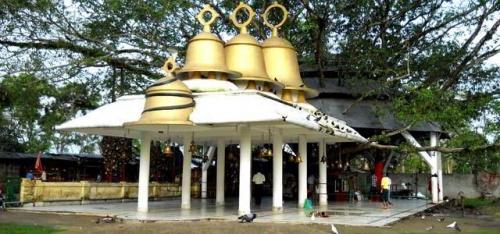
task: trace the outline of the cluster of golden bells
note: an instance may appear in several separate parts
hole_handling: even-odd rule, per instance
[[[143,113],[138,121],[124,123],[126,128],[138,130],[154,131],[166,125],[195,125],[188,119],[195,106],[192,91],[180,80],[191,80],[202,79],[227,82],[231,81],[243,90],[256,90],[275,94],[284,101],[291,103],[306,103],[306,98],[311,98],[318,95],[317,91],[306,86],[301,78],[296,51],[292,44],[279,36],[278,29],[284,24],[288,17],[288,12],[284,6],[275,2],[266,8],[262,16],[264,24],[272,30],[272,36],[261,43],[248,33],[248,28],[256,14],[250,6],[241,2],[231,14],[230,18],[234,26],[238,28],[240,33],[226,43],[216,35],[210,32],[211,26],[220,15],[208,4],[197,14],[196,18],[203,26],[203,31],[189,40],[187,47],[185,64],[182,68],[178,67],[175,61],[175,56],[168,59],[162,69],[167,74],[146,89],[146,100]],[[282,10],[282,20],[276,24],[270,23],[268,19],[269,13],[274,9]],[[237,16],[243,10],[249,18],[243,22],[238,21]],[[173,155],[170,143],[165,146],[164,153],[168,155]],[[192,153],[196,152],[196,145],[192,141],[189,149]],[[211,18],[206,20],[206,16]]]

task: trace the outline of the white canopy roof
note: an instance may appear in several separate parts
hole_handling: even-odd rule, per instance
[[[324,139],[328,142],[366,142],[367,140],[342,121],[318,111],[309,110],[299,106],[285,102],[271,94],[257,91],[231,91],[229,92],[218,92],[194,93],[195,107],[189,118],[196,126],[170,125],[160,129],[156,126],[148,131],[154,139],[165,140],[170,137],[175,141],[181,141],[183,134],[193,134],[196,141],[212,142],[219,138],[230,140],[239,140],[238,125],[248,125],[252,130],[252,141],[268,141],[268,133],[270,129],[281,129],[285,142],[294,142],[298,140],[298,135],[305,134],[309,142]],[[139,120],[144,107],[145,99],[144,95],[128,95],[120,98],[115,102],[100,107],[83,116],[68,121],[56,127],[57,130],[68,131],[74,131],[83,133],[134,138],[140,138],[144,132],[123,128],[124,123]]]

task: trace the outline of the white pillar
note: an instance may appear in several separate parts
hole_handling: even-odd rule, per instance
[[[251,139],[250,128],[247,126],[240,126],[240,164],[239,187],[239,207],[238,211],[240,215],[243,214],[247,214],[251,211],[250,207],[251,203]]]
[[[191,193],[191,161],[192,155],[190,151],[189,150],[192,139],[191,134],[186,134],[184,137],[183,161],[182,182],[182,189],[181,208],[184,209],[190,209]]]
[[[150,156],[151,136],[147,134],[144,134],[141,139],[140,156],[139,180],[138,187],[138,206],[137,208],[138,212],[144,213],[148,212],[148,207],[149,185],[149,180],[150,160]]]
[[[444,198],[443,182],[443,176],[442,163],[442,159],[441,152],[436,152],[437,156],[437,167],[438,175],[438,201],[441,202],[445,199]]]
[[[201,197],[202,199],[206,199],[207,197],[207,176],[208,168],[206,164],[210,162],[208,161],[203,163],[202,162],[201,173],[202,173],[201,180]],[[205,158],[205,156],[208,156],[208,146],[204,145],[203,148],[203,158]]]
[[[319,205],[325,208],[328,204],[327,185],[327,162],[321,162],[322,158],[322,157],[327,155],[326,148],[326,144],[324,140],[321,140],[319,144]]]
[[[305,200],[307,197],[307,143],[306,139],[304,135],[300,135],[299,138],[299,154],[302,158],[302,163],[299,164],[298,179],[298,204],[299,208],[303,208]]]
[[[272,141],[273,147],[273,211],[283,211],[283,158],[282,154],[283,150],[283,140],[282,133],[280,129],[274,129],[272,137],[273,137],[273,143]]]
[[[222,205],[224,204],[225,194],[224,195],[225,189],[224,183],[225,177],[225,143],[223,139],[218,139],[217,142],[217,164],[216,185],[216,204],[218,205]]]
[[[437,203],[439,202],[438,195],[438,177],[436,176],[438,173],[438,169],[436,153],[437,152],[433,151],[430,153],[431,159],[431,189],[432,201],[433,203]],[[430,136],[430,143],[431,147],[433,146],[437,146],[437,134],[433,132],[432,132]]]

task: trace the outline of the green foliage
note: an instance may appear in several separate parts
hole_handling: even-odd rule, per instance
[[[472,152],[470,151],[464,151],[456,153],[451,154],[450,157],[452,157],[456,163],[455,170],[459,172],[476,173],[479,171],[488,171],[494,173],[498,173],[500,166],[500,152],[499,152],[493,148],[492,149],[476,150]],[[447,143],[448,146],[454,147],[454,146],[470,148],[473,150],[475,147],[488,144],[487,139],[485,139],[484,135],[473,132],[472,131],[464,130],[459,134],[450,139]]]
[[[82,137],[72,134],[62,134],[54,132],[54,126],[63,122],[76,114],[86,110],[95,108],[99,99],[98,90],[94,87],[79,83],[73,82],[68,83],[64,86],[60,87],[50,84],[47,80],[36,77],[30,74],[20,74],[20,75],[7,77],[0,82],[0,89],[4,90],[3,96],[2,114],[0,117],[0,129],[4,129],[1,133],[0,137],[9,140],[0,142],[0,149],[7,151],[18,151],[33,152],[46,151],[53,147],[60,149],[65,147],[63,145],[71,143],[71,138],[76,138],[78,142],[90,137]]]
[[[478,198],[469,198],[464,200],[464,205],[465,207],[478,208],[486,206],[494,205],[495,203],[495,201],[493,200],[489,200]]]

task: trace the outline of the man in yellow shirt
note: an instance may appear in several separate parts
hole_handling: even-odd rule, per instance
[[[388,175],[388,173],[386,173],[382,179],[381,182],[382,203],[384,209],[389,208],[391,207],[391,203],[389,201],[389,192],[391,184],[391,180]]]

